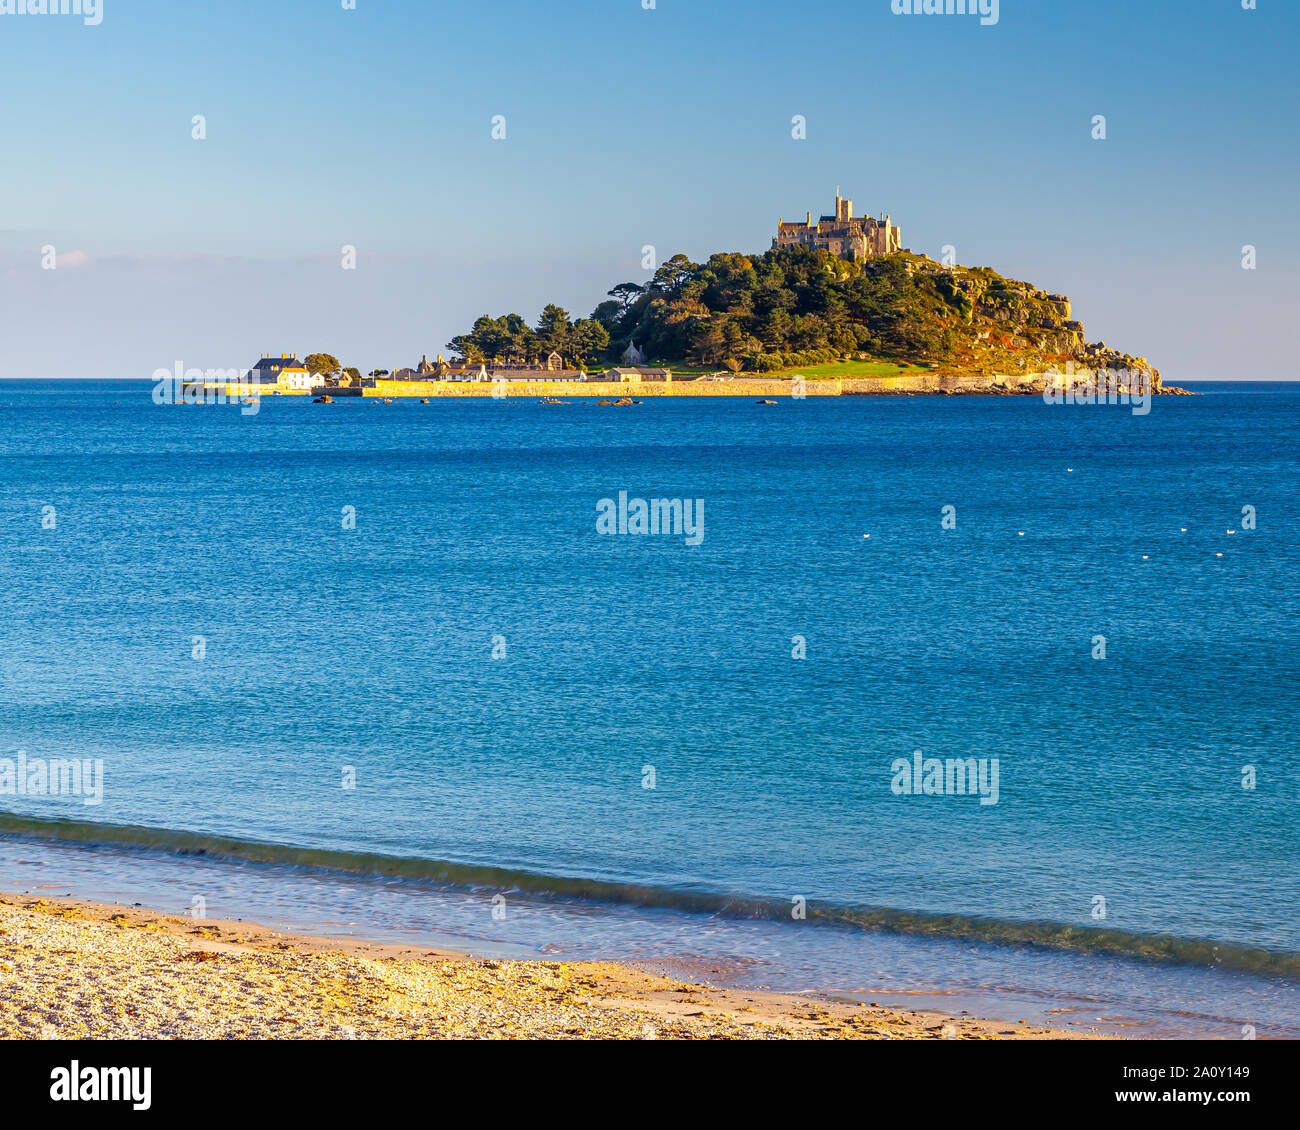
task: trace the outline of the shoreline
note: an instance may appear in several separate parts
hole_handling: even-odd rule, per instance
[[[315,385],[309,388],[224,382],[180,386],[195,389],[192,403],[206,398],[287,397],[382,400],[407,399],[452,400],[470,398],[510,399],[529,398],[587,400],[594,398],[726,398],[777,397],[787,398],[875,396],[890,397],[939,396],[1043,397],[1055,376],[1049,372],[966,374],[926,371],[892,376],[815,378],[796,383],[796,378],[747,376],[724,379],[684,378],[669,380],[580,381],[508,380],[485,382],[432,380],[376,380],[359,386]],[[1146,393],[1133,392],[1133,397],[1200,395],[1180,387],[1163,385],[1157,378]],[[1131,399],[1129,389],[1115,387],[1110,393],[1110,404],[1127,405]],[[1079,403],[1108,403],[1105,389],[1099,392],[1081,392]],[[191,393],[173,393],[173,401],[183,404]]]
[[[552,879],[539,891],[515,873],[462,869],[421,860],[390,859],[396,867],[379,869],[369,857],[361,873],[325,866],[302,848],[235,860],[208,836],[193,842],[151,842],[113,851],[97,836],[97,846],[58,838],[9,835],[0,891],[18,891],[20,899],[61,898],[69,905],[157,908],[156,913],[187,924],[192,905],[226,920],[260,924],[281,934],[345,945],[360,939],[410,952],[436,951],[472,960],[617,964],[713,987],[859,1004],[870,1002],[949,1016],[980,1016],[1085,1035],[1133,1038],[1233,1038],[1245,1023],[1265,1024],[1274,1035],[1300,1036],[1284,1014],[1245,1013],[1235,1003],[1245,991],[1265,992],[1277,983],[1257,969],[1225,970],[1219,953],[1214,961],[1150,960],[1157,937],[1133,935],[1138,947],[1000,944],[1031,940],[1017,931],[1013,939],[993,920],[969,920],[978,932],[943,930],[911,914],[861,935],[830,921],[820,930],[791,930],[784,916],[757,915],[753,904],[633,900],[635,904]],[[510,892],[510,923],[484,923],[492,891]],[[416,875],[402,863],[426,864]],[[696,936],[704,922],[711,923],[707,937]]]
[[[0,901],[0,1039],[581,1038],[650,1039],[1091,1039],[1108,1037],[972,1016],[846,1001],[828,995],[720,988],[614,961],[483,960],[462,951],[287,933],[251,922],[173,916],[142,907],[4,891]]]

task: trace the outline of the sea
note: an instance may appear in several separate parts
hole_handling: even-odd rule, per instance
[[[533,398],[417,400],[262,398],[260,405],[156,403],[149,381],[1,381],[0,395],[0,891],[124,902],[299,931],[521,958],[623,960],[716,984],[822,994],[1130,1036],[1300,1038],[1300,383],[1204,382],[1148,406],[1048,404],[1036,397],[647,398],[628,407]]]

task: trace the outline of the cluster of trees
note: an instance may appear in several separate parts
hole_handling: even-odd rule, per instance
[[[522,316],[515,314],[494,318],[486,314],[477,319],[469,333],[455,337],[446,346],[469,361],[498,361],[539,362],[555,351],[572,364],[582,366],[601,360],[609,351],[610,339],[607,327],[594,318],[572,320],[566,310],[556,304],[547,304],[536,326],[530,327]]]
[[[303,361],[304,366],[312,374],[327,378],[333,378],[341,375],[360,380],[359,370],[354,367],[343,367],[337,358],[327,353],[313,353],[307,355]]]
[[[971,333],[972,301],[931,261],[903,253],[859,262],[843,261],[824,251],[790,247],[756,255],[719,252],[700,265],[679,254],[664,262],[647,283],[623,282],[614,287],[588,318],[574,320],[560,305],[548,304],[533,327],[519,314],[479,317],[469,332],[453,338],[446,347],[472,362],[540,362],[557,351],[569,365],[587,368],[617,359],[632,341],[655,362],[675,361],[759,372],[850,357],[943,360]],[[309,371],[326,376],[361,375],[328,353],[312,353],[303,360]]]
[[[547,306],[536,328],[530,329],[519,315],[480,318],[470,333],[454,339],[448,347],[472,359],[545,356],[553,347],[569,357],[613,359],[633,340],[649,358],[761,371],[852,356],[917,359],[946,357],[962,339],[962,325],[970,320],[970,304],[948,284],[942,271],[916,269],[915,258],[902,253],[860,262],[843,261],[824,251],[789,247],[755,256],[721,252],[700,265],[679,254],[662,264],[647,283],[624,282],[614,287],[588,318],[572,323],[560,307]]]
[[[648,355],[680,358],[702,364],[766,370],[848,356],[941,357],[960,340],[956,327],[962,316],[936,284],[934,272],[909,270],[908,257],[901,254],[859,262],[843,261],[825,251],[789,247],[754,256],[732,253],[715,254],[702,266],[678,254],[661,266],[647,285],[620,284],[592,315],[609,328],[613,342],[635,340]]]

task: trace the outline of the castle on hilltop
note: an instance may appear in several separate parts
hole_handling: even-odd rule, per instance
[[[814,226],[810,211],[805,223],[779,221],[777,235],[772,244],[773,249],[803,246],[828,251],[841,259],[860,260],[899,251],[901,247],[900,228],[890,224],[888,215],[883,213],[879,219],[868,216],[853,218],[853,201],[841,197],[837,191],[834,216],[821,216]]]

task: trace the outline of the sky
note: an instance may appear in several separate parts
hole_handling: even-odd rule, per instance
[[[616,283],[648,279],[642,256],[767,250],[779,219],[831,212],[837,185],[861,213],[888,212],[911,250],[996,270],[1070,297],[1089,338],[1148,358],[1167,379],[1298,379],[1293,308],[1300,295],[1300,83],[1300,1],[1240,0],[1000,0],[995,24],[976,16],[894,14],[902,0],[361,0],[126,0],[103,0],[97,25],[80,16],[8,12],[22,0],[0,0],[0,377],[149,377],[158,367],[243,368],[265,353],[326,351],[363,370],[404,366],[440,352],[480,314],[522,313],[531,323],[550,300],[585,317]],[[1255,269],[1242,269],[1245,246],[1255,247]]]

